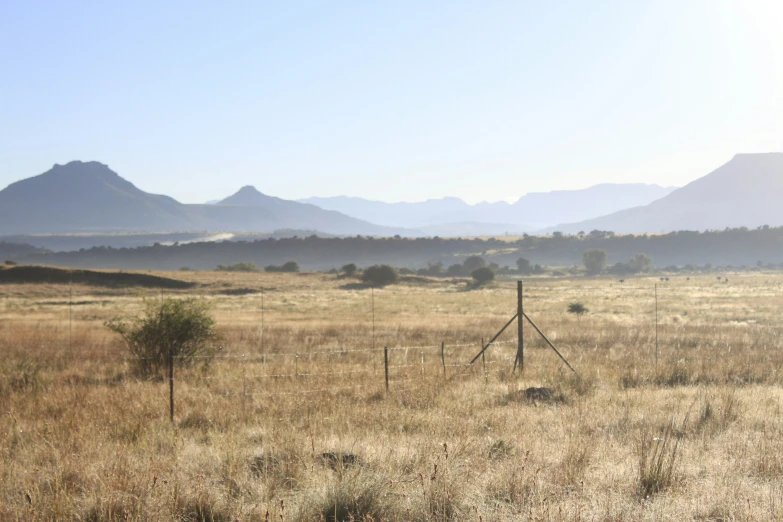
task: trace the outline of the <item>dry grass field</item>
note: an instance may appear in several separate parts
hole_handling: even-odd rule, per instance
[[[103,323],[112,317],[138,312],[144,298],[159,298],[160,291],[74,286],[71,300],[68,285],[0,284],[0,520],[169,521],[463,520],[490,521],[783,520],[783,343],[781,274],[763,273],[708,276],[626,279],[528,279],[525,283],[525,310],[578,370],[574,376],[527,324],[524,373],[511,374],[517,331],[512,326],[473,368],[464,366],[516,310],[515,282],[501,279],[486,289],[467,291],[464,284],[450,280],[417,280],[371,291],[326,274],[240,274],[209,272],[179,272],[159,274],[199,282],[199,288],[165,292],[165,296],[199,296],[211,302],[225,348],[212,365],[176,369],[176,423],[169,423],[167,380],[137,378],[123,348]],[[551,387],[553,397],[528,401],[525,388]],[[384,390],[383,346],[390,347],[390,393]],[[580,319],[565,312],[569,303],[582,302],[591,310]],[[657,365],[654,288],[657,282],[659,315]],[[445,376],[440,345],[445,342]]]

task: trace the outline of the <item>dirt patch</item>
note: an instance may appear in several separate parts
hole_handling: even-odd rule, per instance
[[[0,270],[0,284],[24,284],[28,283],[53,284],[66,284],[71,283],[108,287],[135,287],[181,289],[194,288],[198,284],[174,279],[146,274],[127,272],[102,272],[86,270],[73,270],[40,266],[15,266]]]

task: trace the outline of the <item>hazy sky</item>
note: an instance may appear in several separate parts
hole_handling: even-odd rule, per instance
[[[193,203],[223,197],[248,183],[269,194],[287,198],[346,194],[391,201],[456,195],[469,201],[515,199],[527,192],[583,187],[602,182],[648,182],[682,185],[720,166],[738,152],[783,151],[783,2],[777,0],[442,1],[273,2],[41,1],[3,0],[0,4],[0,187],[74,159],[102,161],[143,189]]]

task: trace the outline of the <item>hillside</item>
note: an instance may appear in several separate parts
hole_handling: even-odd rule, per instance
[[[337,234],[393,235],[401,230],[381,227],[332,211],[327,211],[314,206],[267,196],[248,187],[217,205],[185,205],[169,197],[144,192],[105,165],[97,162],[74,161],[64,165],[57,165],[43,174],[13,183],[0,192],[0,235],[133,232],[190,231],[271,231],[279,229],[305,229]]]
[[[443,230],[455,235],[466,235],[480,233],[495,234],[507,231],[514,233],[539,229],[565,222],[586,219],[619,210],[649,203],[671,193],[675,188],[641,184],[602,184],[579,190],[565,190],[527,194],[512,204],[505,202],[484,202],[471,205],[458,198],[451,197],[417,202],[389,203],[354,197],[341,196],[329,198],[314,197],[299,201],[315,204],[325,209],[335,210],[357,218],[388,226],[401,226],[428,230]],[[491,225],[483,227],[479,224]]]
[[[662,232],[681,230],[721,230],[725,228],[769,226],[783,225],[783,206],[780,202],[783,191],[783,153],[765,153],[761,154],[738,154],[727,163],[711,173],[650,204],[609,214],[599,218],[557,226],[558,231],[571,232],[601,230],[611,230],[619,233]]]
[[[143,192],[101,163],[74,161],[64,165],[54,165],[52,169],[40,175],[13,183],[0,192],[0,234],[41,233],[59,233],[77,231],[95,231],[140,229],[151,230],[177,230],[193,226],[193,222],[185,207],[172,198]]]
[[[311,229],[336,234],[398,235],[411,233],[401,227],[393,228],[380,226],[331,210],[326,210],[314,205],[282,199],[264,194],[251,186],[245,186],[234,194],[215,204],[203,205],[192,205],[207,221],[221,224],[223,230],[248,230],[241,225],[249,218],[260,221],[269,219],[274,225],[262,230],[289,229]]]

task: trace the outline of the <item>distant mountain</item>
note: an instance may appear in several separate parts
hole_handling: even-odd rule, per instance
[[[176,230],[193,225],[185,206],[166,196],[154,195],[142,191],[101,163],[75,161],[64,165],[56,165],[46,173],[11,184],[0,192],[0,234],[30,233],[56,233],[80,231],[120,230],[134,229],[157,230],[164,228]]]
[[[595,229],[608,230],[620,233],[663,232],[682,230],[721,230],[728,227],[755,227],[764,225],[777,226],[783,224],[783,153],[765,153],[761,154],[739,154],[723,166],[662,198],[647,205],[615,212],[598,218],[555,227],[564,232],[590,231]]]
[[[427,200],[423,202],[409,202],[389,203],[356,197],[338,196],[336,197],[314,197],[298,200],[303,203],[312,204],[324,209],[338,211],[351,216],[385,226],[413,227],[412,228],[446,223],[443,218],[444,214],[456,216],[462,215],[469,216],[473,207],[459,198],[451,197]],[[454,221],[465,221],[459,218]]]
[[[580,190],[568,190],[527,194],[512,204],[505,202],[486,202],[470,205],[458,198],[435,199],[414,203],[388,203],[352,197],[310,198],[300,201],[310,203],[382,225],[411,227],[429,231],[434,227],[459,235],[468,235],[480,223],[492,225],[495,230],[512,230],[516,233],[523,231],[532,231],[561,223],[596,217],[606,213],[649,203],[670,193],[676,188],[642,184],[602,184]],[[470,228],[460,228],[460,224],[472,224]]]
[[[271,231],[284,228],[317,230],[334,234],[394,235],[404,231],[381,227],[332,211],[327,211],[313,206],[263,195],[251,187],[245,187],[233,196],[214,205],[194,205],[182,204],[170,197],[144,192],[101,163],[74,161],[64,165],[57,165],[43,174],[11,184],[0,192],[0,235],[88,232],[96,233],[142,231],[146,232],[212,230]]]
[[[247,216],[258,215],[259,219],[271,216],[276,226],[265,230],[282,229],[312,229],[335,234],[407,235],[413,232],[399,227],[383,227],[331,210],[326,210],[314,205],[288,200],[266,195],[251,186],[245,186],[234,194],[213,205],[199,205],[200,211],[210,220],[224,224],[223,230],[248,230],[239,226]]]

